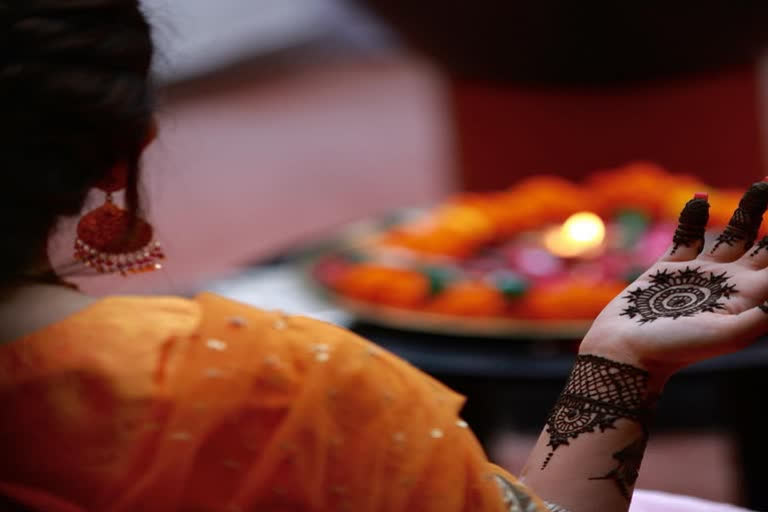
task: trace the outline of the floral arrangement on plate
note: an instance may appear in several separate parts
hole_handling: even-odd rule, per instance
[[[351,231],[341,245],[314,262],[311,275],[345,307],[373,321],[398,327],[472,334],[578,336],[607,303],[659,257],[671,242],[680,210],[696,191],[711,194],[710,226],[726,226],[742,194],[736,190],[716,190],[687,175],[672,174],[650,163],[634,163],[615,170],[596,172],[579,185],[551,175],[528,178],[501,192],[461,195],[428,210],[404,213]]]

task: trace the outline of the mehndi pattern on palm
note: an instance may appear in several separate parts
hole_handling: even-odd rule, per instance
[[[706,312],[712,312],[725,309],[722,299],[727,299],[738,292],[734,285],[728,284],[729,277],[725,272],[718,274],[712,272],[706,273],[697,268],[687,267],[683,270],[671,271],[667,269],[661,270],[650,276],[651,285],[647,287],[638,287],[625,296],[629,304],[621,314],[644,324],[664,317],[676,319]]]

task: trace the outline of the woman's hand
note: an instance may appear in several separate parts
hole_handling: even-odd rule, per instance
[[[649,424],[657,397],[669,376],[684,366],[710,357],[735,351],[743,347],[768,328],[768,237],[754,244],[768,201],[768,181],[753,184],[744,196],[725,230],[717,236],[705,237],[710,208],[705,194],[697,194],[684,208],[670,248],[661,259],[609,304],[598,317],[582,343],[577,361],[563,392],[553,408],[523,475],[527,483],[544,498],[573,510],[627,511],[649,435]]]
[[[726,229],[716,237],[705,237],[709,206],[706,195],[699,194],[684,207],[672,245],[663,257],[607,306],[598,317],[581,345],[580,353],[598,355],[646,369],[660,386],[673,373],[686,365],[743,348],[768,329],[768,237],[754,244],[768,201],[768,181],[753,184],[745,194]]]

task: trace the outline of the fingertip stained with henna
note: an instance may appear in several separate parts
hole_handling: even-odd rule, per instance
[[[673,247],[671,251],[671,255],[675,255],[681,246],[689,248],[700,240],[702,249],[706,228],[709,218],[709,211],[708,194],[704,193],[696,193],[693,198],[684,207],[680,215],[678,225],[673,238]]]
[[[731,247],[742,241],[747,249],[752,248],[763,219],[763,215],[768,207],[768,181],[764,180],[754,184],[749,188],[740,201],[739,205],[730,220],[728,225],[723,232],[718,236],[717,241],[711,252],[714,254],[717,249],[723,245]]]

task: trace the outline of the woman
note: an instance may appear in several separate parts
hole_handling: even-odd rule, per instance
[[[669,252],[602,312],[582,344],[576,367],[523,471],[523,483],[489,463],[459,413],[464,399],[397,358],[339,328],[306,319],[264,312],[208,294],[192,300],[169,297],[111,297],[99,301],[85,296],[54,275],[46,254],[46,240],[60,217],[79,213],[93,187],[110,193],[125,188],[128,214],[110,201],[80,221],[77,256],[100,271],[144,269],[155,264],[160,252],[145,249],[151,238],[150,227],[137,217],[139,155],[155,135],[148,75],[152,53],[150,29],[135,0],[7,0],[0,3],[4,53],[0,61],[4,189],[1,215],[0,316],[0,494],[24,509],[52,511],[313,511],[336,510],[395,511],[624,511],[628,507],[646,441],[654,403],[670,375],[690,363],[739,349],[768,327],[768,255],[766,239],[751,248],[768,202],[768,182],[751,186],[728,229],[704,248],[708,203],[703,195],[688,202]],[[143,255],[138,258],[112,257],[118,248]]]

